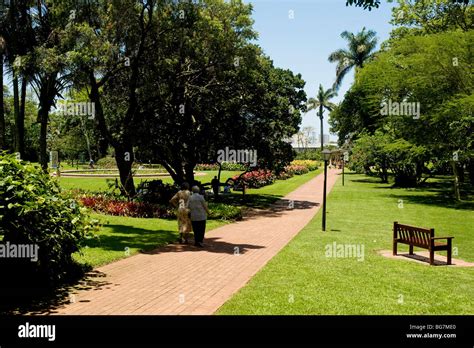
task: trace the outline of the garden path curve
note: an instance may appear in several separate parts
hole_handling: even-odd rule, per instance
[[[101,276],[101,285],[80,291],[70,296],[71,302],[51,310],[48,314],[77,315],[117,315],[212,314],[243,286],[304,227],[305,227],[318,211],[322,202],[323,174],[320,174],[274,204],[272,208],[247,217],[242,220],[213,230],[206,233],[205,248],[199,249],[193,246],[173,244],[160,248],[148,253],[143,253],[97,268],[94,272]],[[340,171],[331,168],[328,172],[328,193],[334,185]]]

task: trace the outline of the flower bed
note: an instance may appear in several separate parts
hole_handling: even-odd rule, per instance
[[[319,162],[314,160],[295,160],[291,162],[291,165],[302,166],[306,167],[309,171],[313,171],[318,169],[319,167]]]
[[[96,212],[109,215],[146,218],[171,218],[175,216],[174,211],[170,208],[163,206],[140,202],[127,201],[112,199],[103,195],[98,195],[94,196],[82,196],[78,197],[79,202],[84,206],[89,208]]]
[[[284,172],[290,174],[291,176],[296,175],[301,175],[305,174],[309,172],[309,170],[306,166],[296,165],[288,165],[290,166],[286,166]]]
[[[222,165],[222,170],[225,171],[242,171],[246,170],[246,166],[244,164],[238,163],[223,162]],[[196,171],[215,171],[219,170],[219,166],[216,162],[212,164],[197,164],[195,168]]]
[[[194,170],[199,171],[215,171],[219,170],[219,168],[218,164],[197,164],[194,169]]]
[[[239,181],[243,184],[248,188],[257,188],[272,184],[275,181],[276,177],[271,170],[266,170],[260,169],[262,170],[257,170],[245,173],[241,176],[234,176],[232,179],[235,181]]]
[[[95,212],[107,215],[121,216],[143,218],[176,218],[175,209],[170,206],[159,205],[142,202],[127,201],[115,199],[107,195],[98,195],[94,196],[86,195],[76,197],[82,206],[89,208]],[[242,217],[242,209],[228,204],[211,202],[209,205],[211,212],[208,219],[233,220],[240,220]]]

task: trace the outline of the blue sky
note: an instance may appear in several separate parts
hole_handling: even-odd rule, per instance
[[[305,90],[309,98],[314,96],[320,83],[326,88],[330,87],[334,81],[335,71],[335,64],[329,63],[327,59],[330,53],[337,49],[346,47],[346,41],[339,36],[343,31],[358,32],[364,27],[376,31],[379,44],[387,39],[393,26],[389,23],[391,16],[391,8],[395,5],[383,1],[380,7],[371,11],[345,5],[346,0],[247,0],[246,3],[252,3],[254,9],[253,16],[255,22],[254,27],[259,34],[258,43],[271,58],[276,66],[289,69],[296,73],[301,73],[303,78],[306,82]],[[310,126],[315,127],[319,135],[319,122],[316,118],[316,113],[313,111],[304,115],[302,126]],[[341,100],[353,81],[353,71],[345,79],[334,102]],[[328,134],[328,124],[325,120],[325,134]],[[333,134],[330,139],[338,139]],[[292,12],[294,19],[289,18]]]

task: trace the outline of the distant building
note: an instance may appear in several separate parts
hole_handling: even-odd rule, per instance
[[[330,138],[328,134],[323,134],[323,145],[328,145],[330,142]],[[319,143],[321,143],[321,137],[319,137],[318,140]]]
[[[299,152],[301,151],[313,149],[319,149],[321,146],[321,137],[317,135],[317,131],[313,131],[306,134],[300,132],[294,135],[286,141],[290,142],[293,148],[294,149]],[[336,144],[335,142],[331,142],[328,134],[323,134],[323,146]]]

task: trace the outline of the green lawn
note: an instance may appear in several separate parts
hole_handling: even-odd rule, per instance
[[[101,178],[93,177],[89,178],[79,177],[60,177],[58,180],[61,187],[64,189],[68,190],[80,188],[80,189],[92,191],[106,191],[108,188],[107,184],[107,180],[115,180],[113,179]],[[207,183],[211,181],[213,177],[219,173],[216,171],[205,171],[205,176],[196,176],[195,179],[203,183]],[[173,183],[173,179],[170,177],[158,177],[154,178],[150,177],[144,178],[135,178],[135,184],[137,185],[143,180],[154,180],[159,179],[166,183]],[[221,171],[221,181],[224,181],[228,178],[241,173],[242,172],[236,171]]]
[[[93,217],[99,219],[102,227],[96,239],[92,239],[86,242],[86,247],[82,249],[82,253],[75,253],[74,258],[81,263],[88,264],[95,267],[109,263],[135,254],[141,251],[148,251],[167,244],[178,239],[177,220],[158,219],[136,218],[116,216],[110,216],[99,214],[92,214]],[[209,220],[207,224],[207,231],[226,224],[226,222],[218,220]]]
[[[346,176],[346,186],[342,188],[340,179],[328,197],[327,232],[321,232],[321,213],[317,216],[242,289],[219,310],[218,314],[326,314],[361,315],[376,314],[474,314],[474,268],[458,268],[442,266],[428,266],[405,260],[386,259],[375,252],[381,249],[391,250],[392,229],[393,220],[402,223],[435,228],[436,236],[453,236],[456,257],[474,263],[474,202],[455,203],[448,194],[450,183],[439,181],[423,189],[395,189],[386,184],[380,184],[377,180],[360,175],[351,174]],[[355,245],[364,246],[363,262],[353,258],[340,258],[326,257],[325,245],[333,245],[334,241],[339,245]],[[399,251],[407,251],[408,247],[401,245]]]
[[[81,252],[74,255],[79,262],[96,267],[124,258],[142,251],[148,251],[177,240],[178,236],[176,220],[158,219],[136,218],[91,214],[99,220],[102,226],[98,234],[98,238],[89,240]],[[234,193],[222,199],[224,202],[239,205],[265,207],[273,202],[319,174],[320,170],[303,175],[294,177],[284,181],[278,181],[271,185],[258,189],[247,190],[249,194],[242,198],[242,193]],[[94,191],[103,190],[101,182],[106,180],[94,178],[61,178],[61,186],[65,188],[70,187],[86,189]],[[229,222],[216,220],[208,220],[207,231],[221,226]],[[211,180],[217,172],[208,171],[205,177],[196,177],[204,183]],[[240,172],[223,172],[221,176],[224,180],[228,177],[238,174]]]
[[[319,169],[303,175],[298,175],[286,180],[276,180],[273,184],[256,189],[247,189],[245,197],[241,192],[234,192],[229,195],[223,195],[221,198],[221,202],[228,204],[253,208],[263,209],[285,196],[321,173],[323,169]]]

